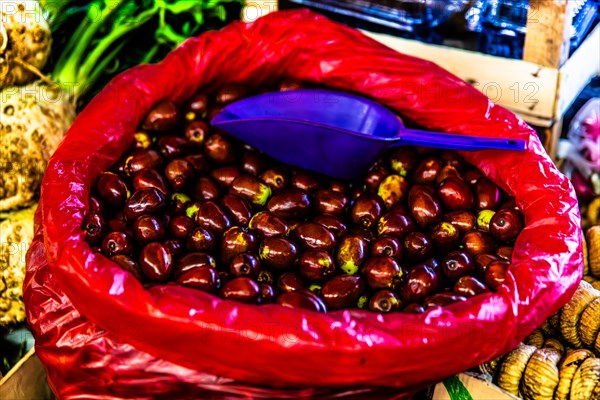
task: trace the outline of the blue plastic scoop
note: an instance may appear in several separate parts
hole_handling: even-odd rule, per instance
[[[354,179],[364,174],[386,149],[396,146],[413,145],[459,150],[482,150],[486,149],[521,150],[526,149],[526,141],[517,139],[479,137],[426,131],[405,128],[400,118],[382,105],[363,97],[347,93],[318,89],[302,89],[298,90],[266,93],[239,100],[225,107],[212,119],[211,124],[227,132],[280,161],[330,176],[343,179]]]

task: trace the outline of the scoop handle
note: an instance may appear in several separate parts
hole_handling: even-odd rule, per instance
[[[504,138],[482,137],[445,133],[403,128],[398,135],[398,140],[391,147],[410,145],[430,147],[445,149],[470,151],[479,150],[515,150],[522,151],[526,149],[528,141],[520,139]]]

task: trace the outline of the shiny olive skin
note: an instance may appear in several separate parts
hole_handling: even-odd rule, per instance
[[[244,97],[248,96],[248,91],[244,86],[237,84],[226,84],[216,93],[215,98],[216,102],[221,105],[226,105]]]
[[[300,224],[292,231],[298,244],[305,249],[323,249],[330,252],[335,247],[336,241],[335,236],[326,228],[319,224],[309,222]]]
[[[490,253],[494,253],[495,249],[495,244],[494,240],[491,235],[485,232],[480,230],[475,229],[465,233],[461,239],[461,243],[466,252],[471,256],[474,257],[480,254]]]
[[[220,279],[217,270],[207,265],[203,265],[186,271],[177,278],[176,282],[181,285],[201,290],[210,293],[216,293],[220,286]]]
[[[227,229],[231,226],[231,221],[223,209],[214,201],[206,201],[200,205],[196,217],[196,223],[200,226],[210,231],[215,235],[219,236]]]
[[[407,305],[402,309],[402,312],[416,314],[420,314],[425,312],[425,308],[420,304],[416,303],[412,303]]]
[[[377,222],[384,209],[384,205],[381,199],[376,195],[370,192],[365,192],[355,200],[350,213],[351,219],[353,223],[366,228],[369,228]]]
[[[451,224],[447,222],[440,222],[434,226],[431,230],[428,235],[431,240],[433,247],[437,253],[445,253],[455,248],[458,244],[460,236],[458,230]]]
[[[207,95],[203,93],[197,93],[189,100],[186,109],[186,119],[191,120],[195,120],[206,117],[209,105],[209,100]]]
[[[124,207],[123,212],[127,221],[133,221],[140,216],[146,214],[151,214],[162,210],[166,205],[166,197],[162,192],[154,188],[146,188],[134,192],[127,200]]]
[[[176,239],[169,239],[164,241],[165,246],[168,248],[174,258],[182,256],[186,250],[185,245],[182,240]]]
[[[247,277],[236,277],[223,284],[220,293],[223,298],[251,304],[256,304],[260,302],[261,289],[258,283],[251,278]]]
[[[443,164],[441,160],[435,157],[429,157],[422,160],[418,165],[412,176],[413,182],[421,184],[431,184],[435,183],[436,179],[442,168]]]
[[[291,292],[299,290],[305,288],[305,283],[303,277],[299,273],[295,272],[288,271],[283,273],[277,280],[277,288],[282,292]]]
[[[416,168],[419,162],[417,153],[415,152],[413,148],[407,147],[398,147],[391,150],[387,158],[389,168],[395,172],[395,173],[404,177],[408,177],[412,175],[413,172]]]
[[[134,248],[133,241],[132,237],[128,233],[124,232],[110,232],[103,238],[101,247],[103,254],[109,257],[121,254],[131,256]]]
[[[142,273],[146,280],[152,282],[165,282],[170,277],[173,267],[173,259],[171,253],[165,245],[159,242],[151,242],[144,246],[140,252],[139,263]]]
[[[286,187],[290,184],[290,178],[288,173],[283,168],[279,167],[274,167],[267,169],[260,174],[259,178],[266,184],[275,192]]]
[[[208,173],[211,167],[211,163],[208,158],[203,154],[192,154],[185,156],[185,159],[191,163],[194,169],[195,174],[199,175]]]
[[[399,210],[393,210],[382,216],[377,223],[377,231],[380,236],[385,235],[393,236],[400,240],[402,240],[410,233],[416,230],[416,225],[409,216]]]
[[[458,294],[468,298],[489,291],[489,289],[478,279],[472,276],[463,276],[458,279],[453,287],[453,291]]]
[[[314,193],[314,205],[317,212],[324,214],[329,214],[337,216],[342,216],[346,212],[346,208],[349,202],[347,197],[343,193],[337,192],[331,189],[323,189]]]
[[[391,209],[405,200],[409,191],[409,183],[403,176],[394,174],[388,176],[382,180],[377,189],[377,194],[382,200],[387,210]]]
[[[123,206],[128,197],[129,193],[126,183],[117,175],[111,172],[103,172],[96,181],[96,190],[102,202],[110,207],[119,208]]]
[[[400,288],[400,296],[404,304],[412,303],[421,303],[428,297],[434,294],[438,290],[440,277],[436,271],[426,264],[417,264],[409,271],[405,281]]]
[[[465,182],[471,186],[475,186],[475,185],[479,179],[483,177],[483,174],[479,170],[474,168],[470,168],[470,169],[465,170],[462,175]]]
[[[304,278],[312,282],[322,282],[335,274],[335,264],[333,259],[329,253],[323,250],[315,249],[311,249],[302,253],[298,261],[298,271]]]
[[[402,307],[402,303],[398,297],[395,293],[389,290],[379,290],[370,298],[368,307],[370,311],[382,313],[388,313],[393,311],[397,311]]]
[[[442,263],[442,268],[444,273],[447,278],[451,280],[455,280],[463,276],[473,274],[475,268],[472,259],[469,254],[463,251],[453,251],[447,255],[444,259]]]
[[[247,201],[240,197],[232,194],[227,194],[221,199],[220,204],[225,211],[231,216],[233,223],[239,226],[246,226],[249,222],[252,217],[252,209],[250,205]]]
[[[101,214],[94,212],[89,212],[83,219],[81,224],[81,228],[85,233],[85,240],[92,245],[97,245],[101,243],[107,230],[108,226]]]
[[[210,200],[216,199],[220,197],[221,193],[221,189],[217,183],[211,178],[206,176],[204,177],[200,177],[195,180],[192,190],[194,199],[199,201]]]
[[[156,217],[151,215],[142,215],[133,222],[132,229],[132,236],[138,243],[142,245],[150,242],[163,240],[166,234],[166,230],[162,221]]]
[[[293,268],[297,261],[298,257],[298,250],[296,244],[290,240],[283,237],[265,237],[260,244],[258,252],[261,262],[264,266],[278,270],[289,270]]]
[[[300,189],[293,187],[280,190],[269,199],[267,206],[268,211],[269,211],[278,217],[284,219],[301,219],[306,217],[312,212],[312,203],[307,193]]]
[[[252,216],[248,224],[248,227],[256,232],[262,238],[267,237],[287,235],[289,231],[289,227],[284,221],[268,211],[260,211]]]
[[[275,290],[274,288],[271,284],[265,283],[259,283],[260,291],[260,302],[263,304],[267,303],[271,303],[275,301],[277,295]]]
[[[323,187],[323,183],[321,179],[315,174],[311,173],[307,171],[299,170],[295,170],[292,174],[290,182],[291,185],[304,191],[310,194]]]
[[[150,110],[147,114],[142,124],[142,128],[145,130],[158,131],[165,131],[173,129],[177,125],[179,118],[179,111],[176,105],[172,102],[168,100],[161,100],[152,106]]]
[[[257,237],[249,228],[233,226],[223,233],[220,244],[220,260],[227,266],[237,254],[255,250],[257,246]]]
[[[92,212],[98,213],[101,215],[105,215],[106,211],[106,207],[102,201],[97,196],[91,195],[89,196],[88,209],[88,213],[94,213]]]
[[[384,235],[379,237],[373,241],[370,245],[370,254],[373,256],[390,256],[395,258],[398,260],[402,260],[402,243],[396,237]]]
[[[176,191],[180,191],[188,187],[192,183],[194,176],[194,169],[192,164],[185,159],[181,159],[177,158],[170,161],[166,166],[164,170],[164,174],[171,187]]]
[[[506,273],[509,266],[510,266],[510,262],[503,260],[496,260],[489,263],[484,273],[484,280],[485,284],[490,290],[495,291],[503,284],[506,277]]]
[[[327,307],[318,296],[307,290],[296,290],[298,291],[284,292],[277,296],[276,303],[282,306],[292,308],[301,308],[319,312],[327,312]]]
[[[163,157],[156,151],[152,149],[140,149],[135,151],[125,160],[124,171],[128,176],[133,176],[144,169],[150,168],[159,170],[163,163]]]
[[[488,254],[484,253],[476,256],[474,260],[475,262],[474,266],[476,272],[478,276],[484,276],[485,271],[488,265],[493,261],[500,259],[501,258],[494,254]]]
[[[230,193],[240,196],[256,207],[262,207],[266,205],[271,196],[272,192],[269,186],[265,184],[257,178],[246,174],[244,174],[237,177],[231,184],[230,189]]]
[[[223,167],[217,168],[211,171],[210,176],[216,181],[224,188],[229,188],[235,179],[241,175],[242,171],[236,166],[225,166]]]
[[[513,248],[512,246],[498,246],[496,250],[496,255],[501,258],[505,260],[511,261],[512,258]]]
[[[169,224],[169,234],[173,237],[177,239],[187,239],[195,227],[195,225],[192,219],[184,215],[177,215],[172,218]]]
[[[190,142],[184,138],[180,136],[174,135],[165,135],[160,137],[156,143],[161,154],[165,159],[170,160],[179,157],[183,156],[187,153],[190,146]]]
[[[457,177],[450,176],[443,180],[438,186],[436,192],[437,197],[441,202],[446,210],[454,211],[463,210],[470,210],[474,205],[474,197],[469,186],[463,181]]]
[[[337,275],[323,284],[321,292],[324,301],[329,309],[337,309],[353,307],[359,298],[364,292],[366,288],[366,283],[363,277],[359,275]]]
[[[343,273],[350,275],[356,274],[368,256],[368,243],[361,235],[351,234],[341,238],[339,243],[336,249],[335,256],[336,263]]]
[[[131,273],[138,281],[143,282],[143,279],[140,266],[135,260],[128,256],[123,254],[119,254],[112,257],[111,256],[111,260],[118,264],[122,269]]]
[[[460,179],[461,181],[463,180],[458,171],[454,166],[450,165],[445,165],[440,171],[437,177],[435,182],[438,186],[447,178],[452,177]]]
[[[184,130],[184,134],[190,144],[197,145],[202,145],[205,141],[209,134],[209,127],[204,121],[198,120],[188,122]]]
[[[496,210],[500,202],[500,190],[497,185],[492,182],[492,181],[485,177],[480,177],[482,178],[478,179],[474,186],[475,198],[475,205],[478,210],[487,209]]]
[[[430,187],[422,185],[415,185],[409,190],[408,201],[408,206],[412,217],[417,224],[422,228],[435,224],[442,220],[442,208],[432,189]]]
[[[163,175],[156,170],[151,168],[147,169],[143,169],[134,176],[133,183],[134,190],[138,190],[146,188],[155,188],[167,195],[168,193],[167,183]]]
[[[467,298],[458,294],[451,292],[442,292],[433,295],[429,297],[425,300],[423,305],[426,309],[434,307],[439,306],[443,307],[454,303],[467,300]]]
[[[191,231],[186,241],[186,247],[188,251],[201,252],[211,252],[215,250],[217,241],[214,234],[209,230],[205,228],[200,226],[195,226]]]
[[[245,151],[242,157],[241,164],[241,168],[244,173],[257,177],[262,171],[264,167],[264,162],[263,164],[262,158],[257,152],[253,151]]]
[[[521,213],[512,209],[502,209],[494,214],[490,222],[490,233],[498,242],[509,243],[515,240],[524,226],[524,222]]]
[[[216,132],[206,139],[204,146],[205,150],[204,153],[213,161],[218,164],[228,164],[234,162],[236,158],[236,152],[233,144],[231,140]]]
[[[323,226],[333,233],[336,239],[337,239],[347,234],[347,227],[341,219],[333,215],[329,214],[319,214],[314,218],[312,222],[317,223]]]
[[[406,260],[410,262],[421,262],[432,256],[432,244],[429,238],[424,234],[420,232],[416,231],[417,232],[412,232],[407,235],[403,243],[403,253]]]
[[[476,228],[476,215],[469,211],[455,211],[443,215],[443,221],[451,223],[459,232],[461,234],[462,234]]]
[[[229,272],[234,276],[247,276],[253,278],[257,278],[260,270],[260,261],[257,255],[251,252],[244,252],[236,255],[232,258],[229,267]]]
[[[173,270],[173,275],[176,280],[182,275],[187,272],[196,268],[205,266],[210,268],[215,269],[217,265],[215,260],[210,254],[202,252],[189,252],[184,255],[175,262]]]
[[[403,271],[398,262],[394,258],[386,256],[375,256],[377,257],[372,257],[366,261],[361,269],[361,273],[365,278],[369,286],[374,289],[393,289],[398,285],[403,277]]]
[[[374,165],[368,172],[364,180],[364,182],[368,190],[375,192],[383,180],[389,175],[389,171],[385,167],[381,165]]]

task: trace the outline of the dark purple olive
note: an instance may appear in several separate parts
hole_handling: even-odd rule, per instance
[[[352,275],[357,273],[364,262],[368,255],[368,242],[360,235],[353,234],[342,237],[338,245],[335,254],[335,259],[338,266],[345,274]]]
[[[194,169],[191,163],[184,159],[172,159],[166,166],[164,172],[166,179],[170,184],[175,191],[179,191],[185,188],[191,184],[193,180],[194,176]]]
[[[491,235],[485,232],[480,230],[475,229],[465,233],[461,240],[461,245],[470,256],[474,257],[480,254],[490,253],[494,253],[495,249],[495,244],[494,240]]]
[[[394,257],[400,261],[402,257],[402,246],[401,242],[396,237],[384,235],[379,237],[371,243],[370,250],[372,256],[385,256]]]
[[[225,283],[220,290],[220,294],[223,298],[251,304],[257,304],[260,300],[261,289],[258,283],[251,278],[245,277],[236,277]]]
[[[432,243],[434,251],[437,253],[446,253],[451,250],[455,248],[458,244],[459,240],[459,233],[457,229],[450,223],[446,222],[440,222],[433,227],[429,233],[429,237]]]
[[[409,271],[405,281],[400,288],[400,294],[401,298],[404,303],[421,303],[428,297],[434,294],[437,290],[439,286],[439,282],[440,278],[437,272],[432,268],[425,264],[417,264]]]
[[[468,211],[457,211],[453,212],[447,213],[443,215],[443,221],[451,223],[459,232],[461,234],[470,231],[476,227],[476,216],[472,212]]]
[[[369,303],[369,310],[372,311],[382,313],[388,313],[393,311],[397,311],[401,308],[402,304],[397,295],[393,292],[389,290],[379,290],[370,298]]]
[[[337,216],[341,216],[345,213],[348,203],[348,199],[343,193],[337,192],[331,189],[323,189],[315,192],[314,196],[315,202],[314,201],[315,209],[320,213],[325,214],[329,214]]]
[[[258,282],[261,283],[273,284],[274,283],[274,279],[273,274],[272,272],[266,269],[261,269],[259,272],[257,279]]]
[[[512,246],[499,246],[496,250],[496,255],[501,258],[505,260],[511,261],[512,258],[513,248]]]
[[[179,284],[184,286],[201,290],[210,293],[216,293],[220,286],[220,278],[217,271],[213,268],[207,265],[203,265],[189,270],[180,275],[176,281]]]
[[[403,252],[405,259],[409,261],[414,263],[423,261],[430,257],[432,253],[432,245],[430,240],[427,236],[420,232],[410,232],[406,237],[403,243]]]
[[[266,170],[261,173],[259,177],[262,181],[270,187],[274,191],[281,189],[289,185],[290,179],[288,173],[283,169],[279,167],[274,167]]]
[[[231,226],[231,221],[225,212],[218,204],[213,201],[206,201],[200,205],[196,217],[196,223],[202,227],[209,230],[214,234],[218,236],[222,235],[223,232]]]
[[[475,257],[475,265],[474,263],[475,270],[479,276],[483,276],[488,265],[493,261],[500,259],[499,257],[494,254],[487,254],[483,253],[485,254],[480,254]]]
[[[101,248],[103,253],[108,257],[110,257],[121,254],[130,256],[132,254],[134,246],[133,244],[133,240],[129,234],[124,232],[110,232],[103,239]]]
[[[415,231],[416,226],[412,219],[406,214],[400,211],[393,210],[382,216],[377,223],[377,231],[380,236],[387,235],[395,237],[402,240],[411,232]]]
[[[265,283],[259,283],[260,289],[260,301],[262,304],[275,302],[276,294],[275,290],[271,284]]]
[[[214,236],[211,231],[203,227],[199,226],[194,228],[190,233],[189,237],[187,238],[186,245],[187,250],[191,251],[206,252],[212,252],[216,247],[216,240]]]
[[[179,118],[179,112],[177,106],[172,102],[168,100],[161,100],[152,106],[152,107],[146,116],[142,126],[143,130],[160,131],[164,131],[172,129],[176,126]]]
[[[365,228],[361,226],[355,226],[350,230],[350,234],[355,234],[361,236],[368,244],[375,240],[377,238],[377,234],[371,229]]]
[[[298,258],[298,251],[294,242],[282,237],[265,237],[262,241],[259,248],[259,256],[262,264],[270,268],[278,270],[289,270],[293,268]]]
[[[420,304],[416,303],[412,303],[407,305],[402,309],[402,312],[414,314],[420,314],[425,312],[425,308]]]
[[[406,147],[397,147],[392,150],[387,158],[389,166],[395,173],[404,177],[410,177],[418,164],[418,156],[414,149],[408,146]]]
[[[468,165],[464,159],[455,151],[451,150],[443,150],[440,154],[440,159],[447,165],[445,166],[450,166],[454,168],[458,171],[461,171]]]
[[[140,267],[138,263],[130,257],[126,255],[120,254],[112,257],[111,256],[111,260],[118,264],[122,269],[129,272],[139,281],[144,281],[142,276]]]
[[[141,131],[134,134],[134,138],[133,143],[131,147],[133,149],[144,149],[149,148],[152,144],[152,139],[151,135],[146,132]]]
[[[191,252],[184,255],[176,261],[173,270],[173,276],[176,281],[180,276],[189,271],[204,266],[216,269],[216,262],[210,254],[202,252]]]
[[[479,179],[483,177],[483,174],[478,169],[472,168],[463,172],[463,177],[464,181],[468,183],[470,186],[474,186],[477,182]]]
[[[220,196],[221,190],[219,186],[212,178],[208,177],[200,177],[194,182],[193,189],[193,195],[194,199],[200,201],[216,199]]]
[[[96,245],[101,243],[104,236],[107,230],[107,225],[103,217],[99,213],[95,212],[89,212],[83,219],[81,224],[81,228],[85,233],[85,240],[92,245]]]
[[[320,224],[308,222],[299,224],[293,231],[295,237],[300,246],[306,249],[322,249],[328,251],[332,251],[336,243],[335,236],[329,230]]]
[[[288,79],[283,79],[279,84],[277,88],[277,90],[281,91],[285,91],[301,89],[305,87],[305,85],[300,81]]]
[[[322,287],[321,293],[327,307],[331,309],[337,309],[353,307],[359,298],[364,292],[366,288],[366,284],[364,278],[359,275],[338,275],[327,281]]]
[[[393,289],[398,285],[403,277],[403,270],[394,258],[386,256],[376,256],[371,258],[365,262],[361,270],[362,275],[364,276],[369,286],[374,289]]]
[[[335,265],[333,259],[329,253],[323,250],[314,249],[305,251],[300,257],[298,264],[299,272],[303,277],[312,282],[322,282],[333,275],[335,272]]]
[[[310,194],[321,188],[323,186],[323,182],[321,178],[315,174],[302,170],[295,170],[291,178],[291,185],[304,191]]]
[[[301,308],[319,312],[326,312],[326,307],[322,300],[315,294],[307,290],[299,290],[297,291],[281,293],[276,299],[276,303],[282,306],[292,308]]]
[[[209,103],[208,97],[205,93],[200,93],[195,95],[189,100],[186,108],[186,112],[185,116],[187,120],[197,120],[206,117],[208,109]]]
[[[129,191],[124,181],[117,175],[111,172],[103,172],[99,177],[96,183],[96,189],[100,199],[110,207],[119,208],[123,206],[129,195]]]
[[[451,292],[442,292],[433,295],[427,298],[424,302],[424,306],[426,309],[439,306],[443,307],[454,303],[467,300],[467,298],[458,294]]]
[[[389,171],[385,167],[381,165],[374,165],[367,173],[364,179],[364,183],[369,191],[376,192],[381,182],[389,175]]]
[[[211,177],[217,181],[221,186],[225,188],[229,188],[234,180],[242,174],[241,170],[236,166],[226,166],[218,168],[211,171]]]
[[[183,193],[179,192],[175,192],[171,194],[169,205],[170,212],[174,215],[180,215],[186,213],[187,209],[190,205],[191,201],[190,197]],[[195,217],[195,213],[193,216]]]
[[[107,212],[106,207],[101,200],[97,197],[93,195],[89,195],[88,209],[88,213],[92,213],[94,212],[103,215]]]
[[[418,225],[422,228],[429,226],[441,221],[442,217],[442,209],[431,188],[424,185],[414,185],[410,190],[408,198],[408,206],[412,216]]]
[[[145,214],[151,214],[160,211],[166,204],[166,199],[164,194],[156,188],[147,188],[146,189],[142,189],[135,192],[127,199],[123,211],[127,221],[133,221],[138,217]]]
[[[495,291],[504,283],[506,277],[506,273],[511,263],[507,261],[502,259],[500,260],[496,260],[489,263],[484,273],[484,280],[486,285],[490,290]]]
[[[218,164],[228,164],[234,162],[236,158],[236,154],[233,143],[227,138],[220,134],[216,133],[208,138],[205,143],[205,154],[212,160]]]
[[[139,190],[147,188],[155,188],[164,193],[165,195],[168,194],[167,184],[165,179],[159,172],[154,169],[144,169],[134,175],[133,184],[134,190]]]
[[[487,209],[496,210],[500,202],[500,195],[501,195],[499,187],[486,177],[483,177],[478,180],[474,186],[474,190],[476,197],[475,205],[478,210]]]
[[[377,194],[382,200],[387,210],[391,210],[391,209],[405,200],[409,191],[409,183],[403,176],[394,174],[386,177],[379,185],[377,189]]]
[[[226,194],[221,200],[221,205],[228,213],[232,218],[233,223],[240,226],[247,226],[252,216],[252,209],[250,205],[247,201],[240,197],[232,194]]]
[[[233,258],[238,254],[255,250],[257,246],[257,239],[255,234],[247,228],[243,227],[234,226],[224,232],[221,239],[220,250],[220,260],[227,266]]]
[[[303,289],[305,286],[304,280],[299,273],[289,271],[284,273],[278,278],[277,283],[277,288],[282,292],[291,292]]]
[[[498,241],[508,243],[515,240],[523,228],[524,222],[521,213],[512,209],[501,209],[492,216],[490,223],[490,234]]]
[[[259,154],[254,151],[246,151],[243,155],[241,161],[241,168],[244,173],[257,177],[262,171],[264,167],[263,158]]]
[[[370,192],[365,192],[355,200],[354,204],[351,209],[351,219],[353,223],[366,228],[369,228],[374,225],[381,215],[384,208],[382,200],[376,195]]]
[[[192,219],[184,215],[177,215],[172,218],[169,224],[169,232],[171,236],[177,239],[187,239],[190,235],[195,226],[195,225]]]
[[[139,263],[143,275],[149,282],[165,282],[169,277],[173,268],[173,261],[171,253],[164,244],[157,242],[151,242],[144,246],[140,252]]]
[[[209,127],[204,121],[198,120],[188,122],[184,130],[184,134],[187,139],[191,144],[200,145],[204,143],[209,133]]]
[[[248,224],[249,228],[257,232],[261,238],[283,235],[287,235],[289,228],[287,224],[281,219],[277,217],[273,214],[267,211],[261,211],[252,216]]]
[[[463,276],[458,279],[455,284],[453,290],[456,293],[465,297],[472,297],[478,294],[484,293],[490,290],[480,281],[476,278],[472,276]]]
[[[248,276],[252,278],[257,278],[260,270],[260,262],[258,258],[254,253],[250,252],[246,252],[235,255],[232,259],[229,265],[229,269],[230,273],[234,276]]]
[[[185,250],[185,246],[183,242],[181,240],[177,239],[169,239],[164,241],[165,246],[168,248],[174,258],[180,257],[180,256],[184,254]]]
[[[107,222],[108,227],[107,231],[129,232],[130,231],[126,221],[120,218],[114,218],[112,219]]]
[[[230,189],[230,193],[240,196],[256,207],[262,207],[266,205],[269,200],[272,192],[269,186],[265,184],[257,178],[249,175],[241,175],[232,182]]]
[[[180,136],[174,135],[164,135],[159,138],[157,142],[157,146],[160,152],[164,158],[169,160],[180,157],[186,154],[189,150],[190,146],[190,142],[184,138]]]
[[[336,239],[344,236],[347,232],[347,228],[341,219],[333,215],[327,214],[318,214],[313,220],[314,223],[317,223],[323,226],[333,233]]]
[[[421,184],[434,184],[438,175],[441,170],[443,166],[442,161],[437,158],[433,157],[429,157],[422,160],[417,167],[412,176],[413,182]]]
[[[195,174],[199,175],[208,173],[211,168],[211,164],[207,157],[203,154],[193,154],[185,157],[185,159],[191,163],[193,167]]]
[[[267,209],[276,216],[285,219],[298,219],[307,217],[311,211],[311,202],[307,194],[303,191],[295,187],[291,187],[280,190],[270,198],[267,205]]]
[[[243,86],[239,84],[226,84],[221,87],[221,89],[216,93],[215,98],[216,102],[221,105],[226,105],[244,97],[248,95],[247,89]]]
[[[133,222],[132,229],[132,235],[137,242],[142,245],[151,242],[164,240],[166,231],[163,222],[156,217],[151,215],[142,215]]]
[[[140,149],[134,151],[125,161],[124,169],[125,173],[129,176],[133,176],[144,169],[160,169],[163,163],[163,159],[160,154],[156,151],[151,149]]]
[[[474,271],[474,265],[472,260],[468,253],[461,251],[453,251],[446,256],[442,263],[443,272],[448,279],[455,280],[466,275],[471,275]]]
[[[474,204],[474,197],[468,184],[459,178],[454,176],[450,176],[445,179],[438,185],[436,194],[437,196],[444,206],[446,210],[454,211],[461,210],[468,210],[473,208]]]

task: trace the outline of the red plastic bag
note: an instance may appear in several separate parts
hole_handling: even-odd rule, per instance
[[[394,387],[397,393],[443,379],[507,352],[570,298],[582,276],[582,245],[577,202],[569,181],[555,168],[532,129],[510,112],[494,104],[470,86],[434,64],[394,52],[357,31],[303,10],[271,14],[251,24],[235,23],[219,32],[211,32],[186,42],[159,64],[133,68],[113,80],[80,114],[50,162],[43,182],[37,236],[29,250],[25,295],[29,322],[35,334],[37,354],[48,369],[50,383],[59,396],[170,397],[196,389],[195,398],[209,398],[211,392],[278,398],[341,394],[348,388]],[[498,291],[420,315],[396,314],[381,315],[359,310],[336,311],[325,314],[270,305],[260,307],[223,300],[199,291],[168,284],[146,289],[132,276],[101,255],[92,253],[80,228],[92,182],[126,150],[142,117],[154,102],[165,97],[180,103],[201,88],[213,88],[232,81],[258,86],[285,77],[367,94],[422,126],[442,131],[529,139],[527,152],[485,151],[461,154],[516,199],[524,213],[526,226],[515,243],[513,261],[505,285]],[[376,391],[365,396],[377,398]]]

